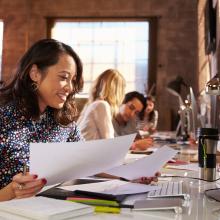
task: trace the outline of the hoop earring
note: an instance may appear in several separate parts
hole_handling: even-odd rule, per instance
[[[31,88],[33,92],[36,92],[38,89],[38,84],[36,82],[32,82],[31,84]]]

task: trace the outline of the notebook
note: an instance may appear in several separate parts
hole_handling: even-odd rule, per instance
[[[88,214],[93,213],[94,207],[78,203],[76,203],[60,200],[43,197],[30,197],[32,198],[18,199],[2,202],[0,204],[0,216],[5,218],[3,219],[10,219],[17,220],[24,219],[47,220],[56,220],[67,219],[79,216]]]

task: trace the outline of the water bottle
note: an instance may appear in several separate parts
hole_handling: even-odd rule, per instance
[[[198,146],[198,153],[199,157],[198,159],[200,171],[200,178],[207,181],[212,181],[216,180],[216,155],[218,139],[219,139],[218,134],[218,129],[216,128],[200,128],[198,132],[199,137]]]

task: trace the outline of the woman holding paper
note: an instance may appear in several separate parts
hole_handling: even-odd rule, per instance
[[[37,42],[27,51],[21,59],[15,71],[13,80],[8,84],[0,88],[0,128],[1,132],[0,139],[0,201],[31,196],[37,193],[46,183],[46,179],[38,179],[36,174],[25,174],[24,166],[29,167],[29,144],[34,142],[39,143],[44,142],[74,142],[82,140],[80,133],[74,120],[77,113],[74,99],[74,95],[82,89],[83,84],[81,60],[71,47],[58,41],[51,39],[45,39]],[[143,178],[140,182],[147,183]]]
[[[37,42],[26,52],[19,62],[15,72],[13,80],[7,85],[0,88],[0,128],[1,132],[0,139],[0,200],[5,200],[30,196],[37,193],[46,183],[46,179],[37,179],[37,175],[33,174],[28,174],[24,176],[17,174],[23,172],[24,165],[29,166],[29,143],[34,142],[74,142],[82,139],[74,121],[77,112],[74,100],[74,95],[81,90],[83,84],[81,60],[71,47],[65,44],[52,39],[45,39]]]

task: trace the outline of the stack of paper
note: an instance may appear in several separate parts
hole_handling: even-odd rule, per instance
[[[30,198],[13,200],[9,201],[1,202],[0,205],[0,216],[5,219],[12,220],[32,219],[39,220],[58,220],[76,217],[81,215],[85,215],[93,212],[94,208],[90,206],[82,204],[48,198],[42,197],[32,197]]]
[[[118,180],[112,180],[108,181],[96,183],[93,183],[77,185],[68,186],[58,187],[65,190],[73,191],[78,190],[79,190],[98,193],[102,193],[116,195],[124,195],[142,193],[148,192],[154,190],[156,190],[160,187],[156,186],[148,185],[136,183],[129,182]]]

